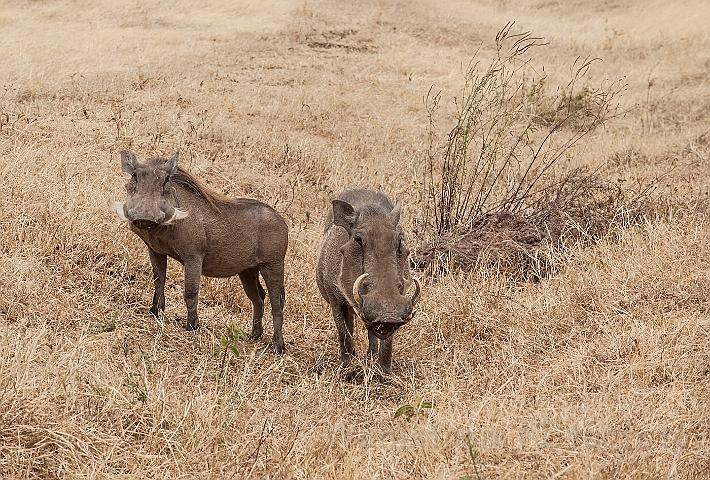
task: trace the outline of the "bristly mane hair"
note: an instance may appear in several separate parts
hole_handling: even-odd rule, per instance
[[[375,204],[367,204],[362,206],[358,212],[358,217],[361,218],[376,217],[384,215],[387,216],[388,211],[386,210],[384,206],[379,205]]]
[[[206,200],[213,209],[218,212],[221,212],[221,207],[229,203],[229,198],[212,191],[206,187],[188,172],[179,167],[178,167],[177,171],[171,176],[171,180],[177,184],[185,188],[196,195],[201,197]]]

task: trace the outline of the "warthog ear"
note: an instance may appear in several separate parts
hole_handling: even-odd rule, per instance
[[[120,152],[121,158],[122,172],[133,173],[137,166],[138,162],[134,154],[127,150],[123,150]]]
[[[177,170],[178,166],[179,154],[179,149],[172,157],[167,160],[163,168],[167,171],[168,171],[169,175],[173,175]]]
[[[353,207],[348,203],[337,199],[332,201],[333,215],[333,223],[344,228],[349,232],[353,226],[355,221],[355,213]]]
[[[399,222],[401,214],[401,210],[402,206],[401,201],[397,200],[396,204],[392,210],[389,214],[389,218],[393,225],[397,225]]]

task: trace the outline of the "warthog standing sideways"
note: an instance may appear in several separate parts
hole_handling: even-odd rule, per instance
[[[332,201],[332,207],[327,216],[324,235],[319,253],[316,271],[316,279],[320,292],[330,305],[339,336],[341,358],[344,366],[349,365],[355,353],[353,334],[355,312],[360,316],[368,329],[369,355],[378,357],[379,364],[386,373],[391,374],[392,336],[395,331],[411,319],[414,307],[420,292],[419,282],[411,277],[409,269],[409,253],[404,233],[399,223],[402,203],[398,202],[395,207],[384,193],[368,190],[348,190]],[[415,284],[415,291],[411,297],[405,295],[413,280]]]
[[[284,293],[284,262],[288,241],[288,228],[283,218],[271,207],[254,199],[232,199],[208,190],[189,174],[178,167],[178,152],[172,158],[152,158],[141,164],[130,151],[121,151],[122,171],[130,174],[131,178],[126,185],[127,197],[125,203],[115,202],[111,206],[121,219],[130,221],[130,229],[142,239],[147,246],[153,270],[155,290],[150,313],[156,316],[165,306],[164,288],[166,279],[167,256],[172,257],[185,266],[184,296],[187,309],[187,330],[196,330],[199,326],[197,307],[201,275],[212,277],[227,277],[238,275],[248,298],[253,304],[253,324],[250,338],[257,339],[262,335],[262,318],[266,293],[260,283],[259,274],[263,277],[269,294],[273,319],[273,343],[277,354],[285,351],[282,333]]]

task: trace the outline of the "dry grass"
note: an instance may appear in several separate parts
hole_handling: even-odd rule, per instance
[[[0,199],[0,477],[9,478],[515,478],[706,478],[710,473],[710,225],[707,221],[710,93],[709,7],[701,0],[662,2],[425,1],[297,2],[148,1],[123,6],[104,0],[53,2],[1,1]],[[593,246],[560,253],[561,273],[536,284],[518,284],[489,269],[430,282],[424,291],[419,314],[395,338],[394,376],[382,380],[368,363],[356,382],[346,382],[339,366],[335,328],[315,285],[314,270],[323,214],[331,195],[349,186],[380,188],[405,202],[410,229],[420,212],[421,177],[428,140],[424,97],[432,84],[449,100],[460,90],[464,69],[474,54],[491,55],[495,33],[510,20],[551,42],[535,59],[554,85],[577,55],[603,58],[589,81],[626,79],[623,108],[637,107],[596,133],[567,160],[570,168],[590,167],[625,185],[643,187],[656,181],[655,219]],[[166,314],[160,321],[147,317],[152,285],[145,247],[108,212],[107,203],[124,195],[117,151],[130,146],[141,156],[181,151],[185,166],[221,192],[257,197],[277,207],[292,227],[287,263],[286,355],[276,357],[270,350],[268,321],[264,340],[240,345],[241,354],[223,370],[212,354],[229,322],[248,327],[251,307],[236,280],[204,280],[200,307],[204,328],[195,334],[183,330],[182,273],[175,262],[169,264]],[[367,335],[358,328],[356,342],[363,353]],[[415,407],[411,414],[393,416],[403,404]]]

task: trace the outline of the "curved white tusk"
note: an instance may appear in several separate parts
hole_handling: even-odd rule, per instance
[[[188,212],[176,208],[175,207],[173,216],[168,220],[164,222],[164,224],[169,225],[173,224],[174,223],[178,220],[182,220],[188,216]]]
[[[358,308],[362,308],[362,298],[359,292],[360,285],[362,281],[365,277],[369,276],[369,274],[365,273],[361,275],[355,280],[353,287],[353,295],[356,305],[357,303]]]
[[[111,202],[109,206],[110,210],[116,213],[120,220],[124,221],[128,221],[128,219],[125,215],[123,208],[125,203],[116,201],[115,202]]]
[[[415,277],[412,277],[412,280],[415,285],[415,289],[414,294],[413,294],[411,299],[412,303],[412,307],[414,307],[419,297],[421,289],[421,284],[419,280]]]

